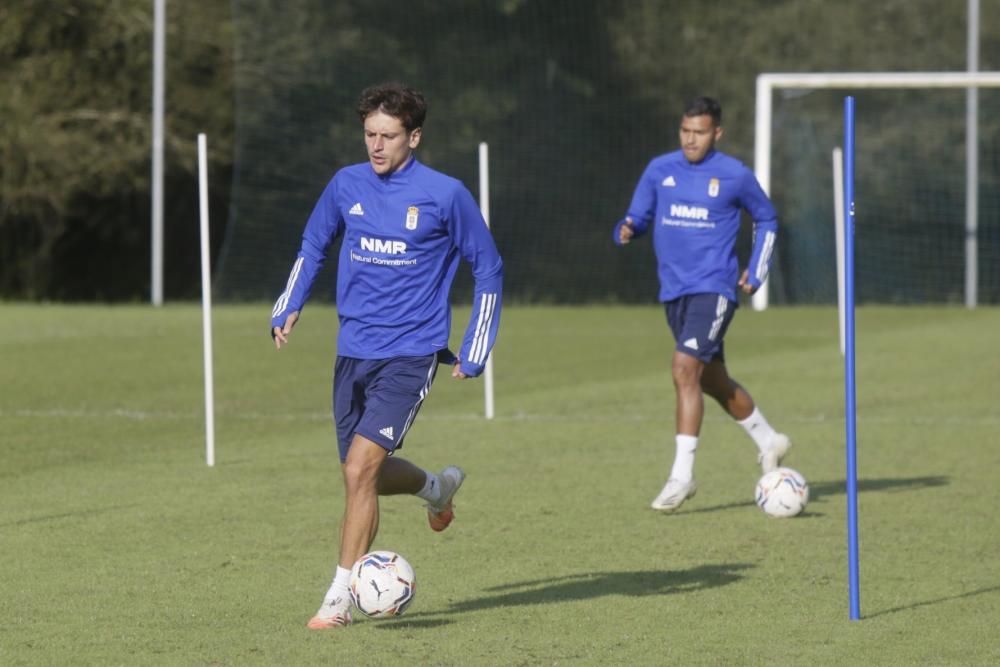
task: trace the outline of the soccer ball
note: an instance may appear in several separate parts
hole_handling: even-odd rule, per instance
[[[413,600],[415,587],[415,573],[408,561],[395,552],[381,550],[368,553],[361,557],[352,567],[350,581],[350,594],[354,606],[365,615],[374,618],[401,615]]]
[[[780,467],[763,475],[756,484],[755,497],[756,503],[764,512],[773,517],[791,517],[800,513],[805,507],[809,498],[809,489],[808,484],[804,477],[797,471],[786,467]]]

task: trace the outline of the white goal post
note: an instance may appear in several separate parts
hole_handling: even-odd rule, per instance
[[[487,142],[481,142],[478,147],[480,200],[480,209],[487,227],[490,228],[489,185],[489,161],[488,146]],[[491,352],[486,361],[484,372],[484,415],[486,419],[493,419],[495,414],[494,391],[493,356]]]
[[[877,72],[849,72],[845,73],[764,73],[757,76],[756,87],[755,142],[754,169],[757,178],[765,192],[770,193],[772,126],[772,97],[775,89],[909,89],[940,88],[977,90],[982,87],[1000,88],[1000,72],[911,72],[899,73]],[[970,104],[967,112],[966,189],[966,305],[971,308],[976,306],[977,269],[977,225],[976,194],[977,190],[976,153],[978,142],[975,106]],[[765,310],[768,305],[768,284],[766,281],[753,296],[752,305],[755,310]]]

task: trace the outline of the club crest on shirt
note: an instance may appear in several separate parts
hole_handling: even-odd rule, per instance
[[[416,206],[410,206],[407,210],[405,225],[407,230],[416,230],[418,222],[419,210]]]
[[[718,178],[712,177],[709,182],[708,193],[709,197],[717,197],[719,194],[720,186],[720,182]]]

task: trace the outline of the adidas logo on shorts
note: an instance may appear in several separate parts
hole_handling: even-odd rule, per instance
[[[394,440],[394,431],[392,425],[384,428],[380,429],[379,433],[390,440]]]

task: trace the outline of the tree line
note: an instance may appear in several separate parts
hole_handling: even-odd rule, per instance
[[[720,98],[725,106],[726,150],[749,163],[753,150],[754,77],[764,71],[944,71],[965,69],[966,4],[911,0],[824,2],[817,0],[749,0],[719,4],[682,0],[422,0],[406,4],[405,19],[388,0],[231,0],[168,0],[165,290],[168,299],[193,298],[199,288],[195,136],[209,134],[214,252],[219,260],[226,254],[227,225],[242,225],[262,200],[245,197],[255,178],[295,180],[287,197],[272,193],[268,216],[300,229],[306,208],[334,167],[363,159],[351,106],[362,86],[387,78],[405,79],[427,90],[432,108],[424,159],[474,185],[475,164],[469,148],[486,136],[498,147],[496,206],[517,220],[496,233],[517,274],[544,274],[547,284],[569,291],[585,273],[558,267],[550,248],[557,243],[583,266],[604,261],[615,283],[633,279],[634,259],[606,259],[576,237],[575,230],[608,227],[620,213],[646,160],[674,147],[677,118],[684,99],[703,92]],[[152,2],[148,0],[18,0],[0,9],[0,299],[142,301],[149,293]],[[983,0],[980,68],[991,69],[1000,46],[1000,2]],[[955,150],[950,139],[923,132],[912,139],[931,152]],[[587,292],[591,298],[620,298],[611,288]],[[273,172],[251,172],[248,163],[268,161]],[[571,210],[575,222],[546,225]],[[981,132],[995,132],[995,120],[987,118]],[[886,127],[886,140],[908,128]],[[580,188],[593,194],[584,208]],[[526,300],[545,300],[524,290]]]

